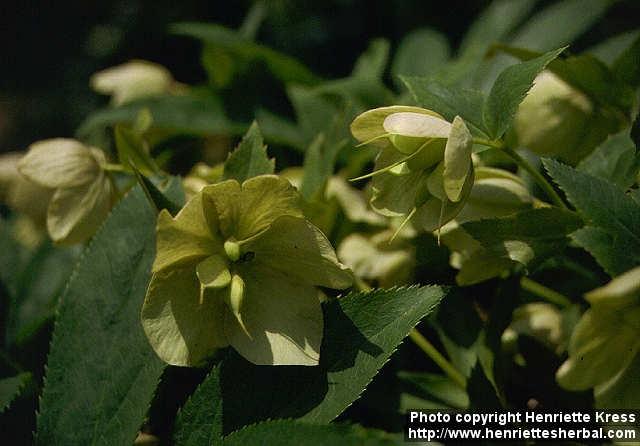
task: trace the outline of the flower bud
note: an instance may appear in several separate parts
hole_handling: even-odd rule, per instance
[[[112,103],[117,106],[144,97],[168,93],[175,82],[171,74],[165,67],[151,62],[140,60],[134,60],[124,64],[109,68],[96,73],[91,78],[90,82],[93,89],[99,93],[112,96]]]
[[[30,146],[28,152],[19,162],[18,169],[22,175],[32,182],[53,192],[47,211],[47,229],[53,241],[62,244],[73,244],[83,242],[92,236],[105,219],[113,203],[112,183],[104,170],[105,158],[104,153],[96,148],[88,147],[73,139],[57,138],[34,143]]]

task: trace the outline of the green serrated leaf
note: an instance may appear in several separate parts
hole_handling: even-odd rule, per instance
[[[223,446],[240,446],[260,444],[277,446],[303,444],[307,446],[326,446],[330,445],[355,446],[369,445],[374,446],[387,446],[404,444],[402,439],[378,430],[364,428],[360,426],[342,424],[320,425],[303,423],[292,420],[275,420],[248,426],[231,434],[224,439]]]
[[[482,113],[484,101],[484,97],[481,92],[474,90],[448,86],[438,80],[424,77],[412,77],[400,76],[401,80],[404,82],[419,106],[435,111],[451,122],[458,115],[464,119],[471,132],[479,136],[487,137],[487,131],[484,124]]]
[[[372,291],[368,293],[353,293],[324,305],[325,328],[319,367],[272,367],[268,368],[252,365],[235,353],[230,354],[228,359],[223,362],[222,368],[225,432],[230,432],[246,424],[270,418],[300,418],[307,422],[326,423],[334,419],[360,395],[400,343],[420,320],[434,310],[446,292],[441,287],[431,286]]]
[[[556,208],[542,208],[538,209],[526,210],[509,216],[468,222],[461,226],[475,239],[480,242],[484,249],[495,256],[520,263],[531,268],[547,258],[558,253],[563,246],[568,242],[567,236],[582,226],[582,221],[575,213]]]
[[[31,373],[25,372],[12,377],[0,379],[0,414],[8,408],[15,398],[19,396],[24,387],[31,378]]]
[[[555,3],[539,12],[524,25],[513,38],[512,44],[541,51],[549,51],[560,46],[567,45],[585,32],[601,18],[613,2],[609,0],[563,0]]]
[[[264,62],[275,77],[286,83],[316,84],[320,79],[300,62],[284,54],[265,46],[244,38],[236,31],[216,24],[208,23],[184,22],[186,23],[177,23],[170,26],[170,32],[177,35],[189,36],[201,40],[206,43],[218,46],[237,55],[246,60],[258,60]]]
[[[150,347],[141,327],[139,315],[148,282],[155,249],[155,214],[140,188],[135,188],[118,204],[85,251],[61,298],[47,365],[47,371],[37,419],[36,445],[124,445],[132,443],[145,415],[164,365]]]
[[[248,179],[259,175],[268,174],[273,174],[275,169],[275,160],[268,158],[266,148],[258,125],[255,121],[250,127],[235,150],[228,157],[224,165],[223,179],[235,179],[241,183]]]
[[[628,132],[626,131],[611,136],[591,153],[587,158],[583,159],[577,167],[577,170],[599,177],[616,185],[625,190],[635,183],[638,172],[640,168],[640,158],[637,152],[636,147]]]
[[[222,422],[223,408],[220,374],[220,367],[217,363],[182,408],[176,418],[173,436],[173,445],[178,446],[190,446],[213,445],[222,440],[223,426]]]
[[[550,159],[544,159],[543,163],[547,171],[565,193],[568,199],[586,221],[588,225],[573,236],[574,240],[593,255],[600,265],[612,276],[618,275],[640,264],[640,205],[629,195],[625,194],[624,190],[613,184]]]
[[[483,113],[484,123],[490,136],[497,139],[501,137],[510,127],[519,104],[524,98],[531,87],[536,76],[565,49],[559,48],[534,59],[513,65],[502,71],[496,80],[484,104]]]
[[[157,174],[159,171],[158,167],[150,154],[145,142],[139,133],[134,132],[132,129],[122,125],[116,125],[114,132],[116,149],[118,154],[118,159],[123,166],[130,168],[134,166],[145,175]]]

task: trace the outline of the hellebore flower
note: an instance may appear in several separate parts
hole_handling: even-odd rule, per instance
[[[198,366],[218,349],[230,345],[252,363],[263,365],[317,365],[323,332],[323,317],[316,286],[344,289],[352,283],[351,272],[339,263],[329,242],[321,232],[304,218],[300,209],[298,192],[284,179],[271,174],[250,178],[241,185],[233,179],[204,187],[200,193],[194,196],[173,219],[165,210],[159,214],[157,229],[157,253],[141,315],[143,328],[152,346],[160,358],[171,365]]]
[[[591,308],[586,311],[574,329],[568,349],[569,357],[558,370],[556,376],[558,383],[563,387],[570,390],[584,390],[594,387],[597,406],[618,408],[637,407],[640,402],[640,384],[637,379],[638,375],[640,343],[640,267],[636,267],[614,279],[606,285],[585,294],[585,299],[591,304]]]
[[[616,120],[599,112],[589,98],[549,71],[544,71],[536,77],[534,85],[517,110],[514,122],[514,131],[518,146],[525,147],[539,155],[557,157],[574,165],[587,155],[610,134],[618,131],[620,123]]]
[[[106,162],[104,153],[96,148],[86,146],[74,139],[57,138],[36,142],[30,146],[27,153],[18,164],[18,171],[30,181],[42,187],[53,190],[53,194],[47,210],[47,230],[52,240],[57,243],[68,245],[83,242],[92,236],[107,216],[113,204],[113,186],[103,167]]]
[[[371,143],[381,149],[376,160],[375,171],[358,179],[373,177],[371,206],[378,212],[387,216],[406,216],[406,220],[413,218],[416,226],[428,231],[437,229],[457,215],[470,192],[474,176],[471,155],[473,142],[472,137],[463,120],[458,116],[450,123],[436,113],[419,107],[393,106],[370,110],[356,117],[351,126],[352,135],[363,144]]]
[[[100,71],[92,75],[90,82],[92,89],[100,94],[111,95],[113,105],[121,105],[140,98],[168,93],[176,83],[170,72],[161,65],[142,60],[132,60],[132,61]]]

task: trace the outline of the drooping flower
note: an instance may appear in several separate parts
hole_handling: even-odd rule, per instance
[[[141,315],[145,333],[158,356],[169,364],[184,366],[198,366],[217,350],[230,345],[250,362],[265,365],[314,365],[318,363],[323,330],[323,317],[316,286],[341,289],[350,286],[352,279],[351,272],[339,263],[329,242],[321,232],[304,218],[300,209],[298,192],[285,180],[272,174],[250,178],[241,185],[235,179],[207,186],[190,200],[174,219],[165,210],[158,216],[156,260]]]
[[[591,308],[586,311],[574,329],[568,349],[569,357],[558,370],[556,376],[558,383],[563,387],[570,390],[585,390],[593,387],[597,406],[622,409],[637,407],[640,402],[640,384],[637,379],[640,357],[640,283],[640,267],[636,267],[614,279],[606,285],[585,294],[585,299],[591,304]]]
[[[351,125],[352,135],[362,143],[370,143],[380,148],[373,173],[361,177],[373,177],[373,190],[372,207],[381,214],[389,216],[406,216],[413,219],[414,225],[428,231],[435,230],[457,215],[470,192],[474,175],[471,155],[473,142],[472,137],[463,120],[458,116],[450,123],[436,113],[419,107],[393,106],[370,110],[358,116]]]
[[[33,143],[18,164],[18,171],[30,181],[53,192],[47,211],[47,229],[52,241],[61,244],[73,244],[83,242],[92,236],[107,216],[113,204],[113,189],[111,181],[104,169],[106,160],[103,152],[96,148],[87,146],[73,139],[57,138]]]
[[[587,155],[610,134],[617,132],[620,124],[615,118],[602,114],[587,96],[564,81],[550,71],[543,71],[536,78],[533,86],[518,108],[514,121],[514,131],[518,146],[527,148],[539,155],[557,157],[574,165]]]
[[[111,95],[113,105],[120,105],[140,98],[168,93],[171,89],[175,82],[170,72],[163,66],[152,62],[141,60],[132,60],[132,61],[100,71],[92,75],[90,82],[91,86],[96,92],[107,95]]]

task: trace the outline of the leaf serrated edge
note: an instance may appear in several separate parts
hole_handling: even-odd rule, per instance
[[[34,444],[38,444],[37,434],[40,424],[41,408],[48,380],[49,361],[52,353],[52,348],[59,336],[58,333],[59,317],[64,298],[68,293],[69,288],[74,282],[79,272],[80,266],[88,255],[88,252],[92,249],[96,242],[95,241],[98,235],[102,233],[110,218],[115,211],[123,206],[124,199],[137,192],[140,187],[138,184],[136,187],[132,188],[124,194],[120,200],[113,206],[94,235],[89,241],[78,258],[59,298],[55,308],[53,317],[54,321],[51,338],[45,363],[42,384],[42,391],[38,397],[38,405],[35,412],[36,416],[36,429],[33,436]]]

